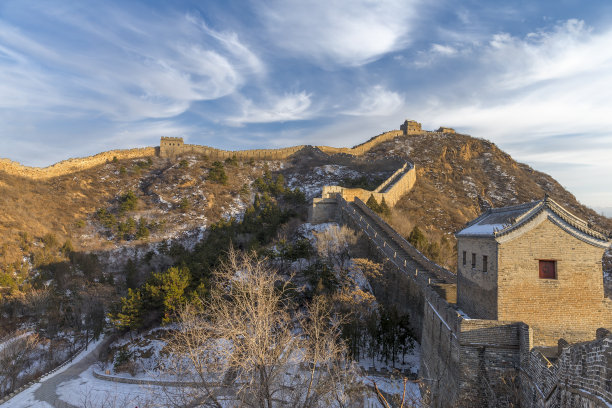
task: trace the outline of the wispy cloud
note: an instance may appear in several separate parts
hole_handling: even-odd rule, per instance
[[[41,17],[52,21],[57,32],[54,38],[43,31],[29,32],[27,36],[21,30],[6,23],[0,23],[0,89],[3,96],[0,106],[7,108],[24,107],[42,109],[73,109],[78,112],[93,112],[117,120],[139,120],[145,118],[165,118],[178,115],[186,111],[193,102],[215,99],[231,94],[241,87],[250,75],[259,75],[264,69],[263,63],[241,42],[235,33],[211,30],[198,16],[179,14],[159,16],[146,20],[114,10],[98,9],[94,19],[90,14],[77,12],[48,14]],[[56,41],[61,36],[70,36],[70,41]],[[31,13],[45,13],[45,9]]]
[[[315,113],[311,110],[311,95],[303,91],[298,93],[289,93],[282,95],[278,95],[268,96],[264,101],[256,102],[250,99],[244,97],[240,99],[240,115],[230,116],[224,121],[231,126],[242,126],[248,123],[261,123],[282,122],[300,120],[311,118]]]
[[[331,0],[304,1],[296,0],[275,0],[265,3],[258,2],[255,7],[256,12],[261,18],[271,42],[293,56],[302,57],[327,67],[340,66],[359,66],[372,61],[389,52],[403,48],[411,42],[410,34],[417,16],[417,7],[423,3],[418,0],[383,0],[374,2],[366,0],[351,1]]]
[[[390,116],[395,114],[399,111],[403,109],[405,103],[404,99],[399,93],[389,90],[381,85],[375,85],[360,94],[358,104],[341,112],[342,114],[354,116]]]

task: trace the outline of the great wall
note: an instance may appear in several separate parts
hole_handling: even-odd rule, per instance
[[[280,160],[285,159],[306,147],[305,145],[277,149],[229,150],[218,149],[211,147],[184,143],[183,138],[177,137],[161,137],[159,147],[150,147],[120,150],[113,150],[82,158],[73,158],[64,160],[44,168],[26,166],[5,158],[0,158],[0,171],[12,175],[33,179],[47,179],[62,176],[95,167],[111,161],[116,158],[118,160],[143,158],[157,156],[167,158],[172,158],[182,155],[192,154],[203,155],[215,159],[224,159],[234,157],[240,160]],[[360,156],[380,144],[401,135],[417,134],[422,132],[419,124],[413,121],[405,121],[406,129],[389,131],[376,136],[364,143],[351,148],[340,148],[325,146],[317,146],[318,149],[328,154],[345,154]],[[455,132],[450,128],[440,128],[447,132]]]
[[[367,237],[373,256],[386,265],[386,275],[382,281],[373,283],[375,295],[380,301],[394,304],[410,316],[411,325],[421,344],[421,369],[419,376],[428,387],[435,407],[460,406],[470,407],[501,406],[546,407],[612,407],[612,334],[607,328],[599,328],[593,335],[593,340],[571,344],[560,338],[556,350],[537,347],[532,328],[522,322],[471,318],[457,307],[457,276],[428,259],[363,203],[372,195],[380,202],[383,198],[391,208],[405,194],[410,192],[416,180],[415,165],[406,161],[396,172],[373,191],[332,186],[323,186],[322,197],[314,199],[310,212],[310,220],[315,223],[333,221],[353,227]],[[154,156],[173,158],[185,154],[200,154],[220,159],[234,156],[239,159],[285,159],[306,146],[300,146],[282,149],[227,151],[204,146],[184,144],[182,138],[162,138],[159,148],[150,148],[112,151],[82,159],[70,159],[42,169],[23,166],[9,160],[0,159],[0,171],[34,179],[50,178],[93,167],[112,160]],[[400,130],[385,132],[354,148],[316,147],[324,153],[361,156],[382,142],[424,132],[416,121],[405,121]],[[452,133],[452,128],[440,128],[437,132]]]

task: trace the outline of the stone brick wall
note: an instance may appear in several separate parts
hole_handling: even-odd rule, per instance
[[[433,407],[446,407],[458,400],[461,393],[461,356],[458,332],[458,328],[462,319],[452,307],[427,286],[422,288],[425,299],[423,310],[423,322],[421,330],[421,370],[419,375],[428,386],[431,394]]]
[[[347,188],[339,186],[323,186],[321,198],[315,198],[309,211],[309,219],[311,223],[330,222],[335,216],[330,212],[333,208],[330,204],[330,199],[334,199],[337,195],[350,202],[359,200],[366,202],[371,195],[381,204],[383,197],[389,207],[393,207],[401,197],[412,189],[416,180],[416,170],[412,163],[406,162],[398,169],[392,175],[373,191],[369,191],[361,188]]]
[[[604,250],[577,239],[546,219],[538,225],[524,233],[521,237],[501,243],[499,247],[498,319],[509,321],[524,321],[534,330],[534,346],[556,346],[558,339],[562,337],[571,343],[592,339],[596,329],[600,327],[612,328],[612,310],[609,306],[610,301],[604,299],[601,261]],[[539,279],[538,261],[542,259],[547,260],[556,260],[557,272],[557,279]]]
[[[44,168],[24,166],[8,159],[0,159],[0,171],[13,175],[34,179],[46,179],[60,176],[84,170],[112,161],[115,157],[120,160],[125,159],[142,158],[155,156],[157,152],[156,147],[148,147],[144,148],[140,148],[124,150],[113,150],[101,153],[85,158],[73,158],[65,160]]]
[[[552,362],[548,359],[537,349],[523,351],[520,379],[522,384],[521,391],[521,406],[526,408],[535,407],[607,407],[612,406],[612,334],[606,330],[600,330],[600,335],[598,339],[591,341],[568,345],[563,348],[557,360]]]
[[[459,359],[460,371],[459,388],[461,392],[457,401],[460,406],[507,406],[512,398],[518,402],[519,388],[518,376],[520,363],[521,337],[527,335],[524,323],[508,322],[503,322],[495,320],[465,319],[460,322],[459,340],[460,344],[460,355]]]
[[[403,132],[400,130],[394,130],[385,132],[363,143],[351,148],[339,148],[327,146],[317,146],[320,150],[327,154],[348,154],[356,156],[362,156],[370,150],[380,144],[387,141],[403,135]]]
[[[458,300],[458,306],[470,316],[483,319],[497,319],[497,242],[493,239],[463,237],[457,241],[457,261],[458,280],[457,284]],[[483,256],[487,256],[487,271],[484,273]],[[475,254],[476,266],[472,269],[472,254]],[[463,265],[463,254],[464,250],[466,254],[465,265]]]
[[[181,138],[162,138],[160,141],[160,157],[165,157],[172,158],[184,154],[196,154],[205,155],[213,159],[223,160],[223,159],[235,157],[240,160],[258,159],[275,160],[285,159],[304,148],[303,145],[285,148],[275,149],[259,149],[231,151],[218,149],[206,146],[189,144],[183,144]]]

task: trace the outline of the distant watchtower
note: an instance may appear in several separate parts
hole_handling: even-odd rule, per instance
[[[413,120],[405,120],[403,124],[400,126],[400,130],[402,130],[404,135],[413,134],[417,134],[422,133],[422,129],[421,124]]]
[[[160,144],[160,157],[174,157],[181,153],[183,149],[184,143],[183,138],[179,137],[161,137]]]

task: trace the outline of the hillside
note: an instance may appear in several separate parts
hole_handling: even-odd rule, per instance
[[[603,230],[612,231],[612,219],[600,215],[577,201],[575,197],[550,176],[517,162],[491,142],[461,134],[429,132],[397,137],[398,132],[374,142],[370,141],[364,157],[345,154],[346,149],[339,154],[328,154],[317,148],[307,147],[286,160],[224,161],[223,166],[229,177],[226,185],[208,179],[214,160],[201,155],[190,154],[174,159],[154,157],[112,160],[109,155],[100,154],[94,157],[105,157],[105,163],[51,178],[38,179],[0,172],[0,264],[18,266],[43,244],[43,237],[50,235],[61,244],[68,240],[76,249],[84,251],[109,251],[172,239],[194,240],[201,239],[206,226],[224,217],[239,215],[252,199],[251,183],[266,170],[282,173],[289,187],[303,189],[308,199],[318,195],[323,184],[340,184],[373,188],[397,167],[397,156],[416,163],[418,177],[414,189],[399,201],[388,220],[403,236],[408,236],[413,227],[418,225],[432,242],[439,242],[443,250],[438,261],[452,269],[454,264],[452,233],[490,206],[497,207],[540,199],[547,194],[576,214]],[[113,215],[117,224],[143,220],[148,231],[146,238],[107,227],[108,221],[100,218],[101,210]],[[119,216],[122,197],[132,190],[138,205]]]

